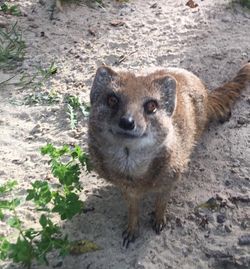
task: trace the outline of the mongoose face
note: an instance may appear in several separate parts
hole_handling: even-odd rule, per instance
[[[174,79],[168,76],[148,77],[136,76],[130,73],[116,73],[108,67],[100,67],[97,71],[91,92],[91,105],[92,109],[90,119],[91,127],[99,130],[98,135],[103,139],[113,144],[118,144],[122,147],[127,147],[133,149],[143,149],[148,147],[152,147],[156,148],[160,146],[165,139],[171,127],[171,119],[175,106],[175,90],[176,84]]]

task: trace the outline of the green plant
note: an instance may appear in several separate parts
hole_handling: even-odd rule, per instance
[[[229,6],[232,8],[234,8],[239,4],[240,5],[245,9],[246,12],[248,8],[249,10],[250,8],[250,0],[233,0],[229,2]],[[236,3],[236,6],[235,5]]]
[[[244,7],[246,7],[250,9],[250,0],[239,0],[239,4],[243,6]]]
[[[1,4],[0,7],[0,11],[1,11],[6,14],[8,14],[16,16],[21,16],[21,12],[18,6],[16,5],[10,5],[9,3],[5,2]]]
[[[48,264],[47,253],[53,250],[58,250],[60,255],[64,256],[69,253],[79,254],[84,252],[97,250],[100,248],[93,243],[85,240],[70,242],[67,235],[64,235],[57,224],[52,221],[54,213],[58,214],[62,220],[70,220],[77,214],[81,213],[83,209],[83,203],[77,194],[81,189],[79,178],[81,171],[81,165],[88,172],[90,168],[89,161],[87,155],[83,152],[79,146],[71,147],[65,145],[61,148],[57,148],[50,144],[48,144],[40,149],[43,155],[48,155],[52,173],[59,181],[58,188],[52,188],[47,181],[41,181],[37,180],[30,185],[33,187],[27,190],[26,200],[34,202],[36,210],[40,213],[39,222],[40,228],[36,229],[32,228],[24,228],[23,223],[15,208],[20,205],[21,199],[17,198],[13,199],[3,199],[16,187],[16,181],[10,181],[0,186],[0,217],[1,221],[5,221],[10,227],[18,231],[17,240],[13,243],[3,236],[0,236],[0,260],[12,259],[14,262],[22,264],[28,268],[31,268],[32,262],[35,260],[40,263],[44,263]],[[6,210],[10,212],[7,217],[3,214]]]
[[[40,89],[41,87],[45,85],[48,80],[57,73],[57,67],[53,61],[47,68],[43,68],[39,66],[35,66],[35,72],[31,75],[27,73],[22,74],[22,75],[19,81],[15,83],[10,82],[13,78],[17,76],[18,75],[15,75],[11,77],[6,80],[0,82],[0,87],[3,86],[10,85],[14,85],[20,89],[18,90],[21,90],[28,87],[34,90],[36,89]],[[37,100],[33,100],[35,104],[40,102],[43,98],[47,94],[43,93],[37,93],[39,94],[34,93],[34,98]],[[51,97],[51,95],[47,97]]]
[[[60,102],[61,98],[60,93],[59,95],[56,91],[50,90],[52,91],[35,92],[25,95],[23,99],[11,98],[9,101],[11,104],[19,106],[24,105],[49,105],[56,104]]]
[[[101,5],[103,4],[103,0],[94,0],[95,2]]]
[[[47,91],[43,92],[36,92],[26,95],[23,102],[21,102],[21,104],[26,105],[37,105],[35,104],[44,105],[49,105],[57,103],[61,102],[60,101],[60,96],[54,91]]]
[[[66,95],[65,101],[67,105],[69,118],[70,118],[70,123],[71,129],[75,129],[77,125],[77,111],[80,110],[84,117],[88,117],[90,109],[90,105],[87,104],[80,101],[79,97],[72,95],[68,95],[67,97]]]
[[[23,41],[21,32],[18,28],[16,23],[9,29],[0,29],[0,68],[13,67],[18,61],[22,61],[25,53],[25,42]]]
[[[0,220],[3,220],[4,217],[3,210],[8,209],[8,210],[12,210],[17,206],[20,204],[20,200],[16,199],[12,199],[14,200],[0,200]],[[14,188],[17,184],[17,182],[13,180],[11,181],[9,181],[4,184],[0,185],[0,195],[3,196],[7,193],[14,189]]]
[[[21,78],[19,84],[18,82],[18,86],[21,86],[21,89],[29,87],[29,88],[34,89],[38,89],[44,86],[45,82],[49,80],[52,76],[56,74],[58,69],[54,62],[53,62],[46,68],[38,67],[34,67],[36,68],[36,72],[32,75],[28,74],[24,74]]]

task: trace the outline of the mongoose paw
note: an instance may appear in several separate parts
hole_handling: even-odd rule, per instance
[[[133,230],[129,228],[128,228],[122,233],[123,241],[123,247],[128,248],[129,244],[134,242],[138,236],[138,228],[137,230]]]
[[[151,217],[153,217],[151,221],[152,221],[152,227],[153,229],[156,233],[157,234],[159,235],[161,231],[165,228],[166,224],[166,217],[164,216],[161,218],[157,218],[155,217],[155,213],[151,214],[154,215]]]
[[[231,116],[231,111],[230,111],[223,116],[225,117],[220,118],[219,121],[220,124],[224,124],[226,122],[230,120]]]

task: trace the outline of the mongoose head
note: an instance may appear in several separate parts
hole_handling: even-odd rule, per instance
[[[98,69],[95,76],[90,95],[91,106],[90,121],[90,128],[95,129],[95,133],[103,139],[103,143],[110,141],[113,144],[119,144],[123,146],[143,147],[152,145],[156,146],[162,144],[170,130],[172,125],[171,118],[175,110],[176,102],[176,82],[174,78],[161,71],[145,76],[136,76],[132,73],[122,72],[117,73],[108,67],[104,66]]]

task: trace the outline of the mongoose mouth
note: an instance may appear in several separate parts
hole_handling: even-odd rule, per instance
[[[122,138],[132,139],[141,138],[146,136],[146,133],[145,133],[142,135],[137,135],[125,132],[119,132],[121,131],[114,132],[111,128],[109,131],[112,135]]]

